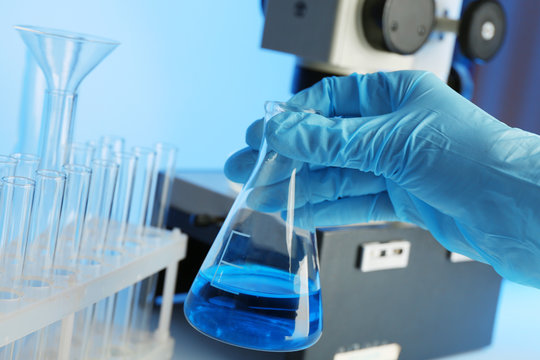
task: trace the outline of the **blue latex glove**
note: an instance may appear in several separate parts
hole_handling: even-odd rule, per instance
[[[540,137],[503,124],[457,94],[432,74],[418,71],[404,71],[328,78],[294,96],[289,102],[301,107],[319,109],[324,116],[314,114],[286,113],[274,117],[267,123],[266,136],[270,147],[282,155],[306,162],[319,169],[313,179],[313,187],[318,199],[314,206],[316,226],[358,223],[374,220],[399,220],[413,223],[429,230],[438,241],[449,250],[491,264],[498,273],[511,280],[540,288]],[[260,141],[262,124],[259,120],[248,129],[247,140],[249,147],[228,158],[225,170],[228,177],[236,181],[245,181],[253,164]]]

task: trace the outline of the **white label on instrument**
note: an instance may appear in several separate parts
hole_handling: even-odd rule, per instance
[[[400,345],[393,343],[379,346],[361,349],[354,350],[335,354],[333,360],[398,360],[401,349]]]
[[[411,243],[406,240],[392,240],[394,241],[362,243],[362,257],[360,266],[361,272],[366,272],[384,270],[406,268],[408,265]]]
[[[474,260],[464,255],[458,253],[452,252],[450,252],[450,260],[452,263],[467,262],[474,261]]]

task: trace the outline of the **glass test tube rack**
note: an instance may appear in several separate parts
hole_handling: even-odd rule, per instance
[[[170,231],[151,227],[146,229],[143,239],[130,239],[136,243],[143,244],[123,253],[104,256],[99,264],[91,264],[80,270],[76,277],[67,282],[61,281],[57,284],[53,282],[49,290],[43,292],[27,289],[33,295],[27,296],[23,293],[19,300],[0,300],[0,347],[14,343],[15,341],[56,322],[61,321],[60,335],[55,360],[70,360],[75,313],[92,305],[151,275],[155,274],[163,269],[166,270],[163,294],[163,303],[160,310],[158,327],[152,338],[152,344],[143,351],[138,351],[136,355],[129,359],[171,359],[173,351],[174,342],[169,333],[178,262],[185,257],[187,236],[176,229]]]

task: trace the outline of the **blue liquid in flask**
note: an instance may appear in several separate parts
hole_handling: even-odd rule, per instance
[[[227,343],[251,349],[271,351],[294,351],[309,347],[319,339],[322,331],[322,309],[320,289],[311,281],[304,294],[294,290],[294,282],[288,272],[265,266],[248,264],[236,265],[222,265],[214,266],[198,273],[184,305],[186,319],[197,329],[208,336]]]

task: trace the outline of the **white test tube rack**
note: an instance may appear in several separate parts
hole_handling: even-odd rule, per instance
[[[154,334],[153,345],[148,347],[148,351],[136,355],[139,360],[171,359],[175,342],[170,336],[170,325],[177,272],[177,263],[185,257],[186,252],[187,236],[176,229],[171,231],[154,228],[150,228],[152,239],[151,245],[142,246],[134,253],[117,256],[113,259],[106,259],[92,270],[92,274],[72,282],[67,286],[53,287],[42,296],[23,297],[12,304],[0,303],[3,310],[0,314],[0,347],[7,345],[32,333],[58,321],[62,321],[61,326],[60,342],[57,348],[57,360],[69,360],[71,348],[75,313],[136,283],[164,269],[166,270],[163,291],[163,302],[160,310],[158,327]]]

